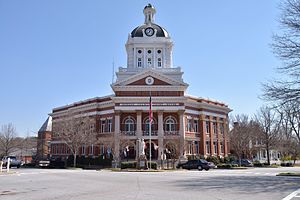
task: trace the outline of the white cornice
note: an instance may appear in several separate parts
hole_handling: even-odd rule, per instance
[[[147,69],[135,75],[130,76],[129,78],[119,81],[118,81],[113,84],[112,85],[113,88],[117,86],[124,86],[139,80],[144,78],[148,76],[152,76],[153,77],[161,80],[172,85],[177,85],[184,86],[188,87],[188,84],[184,83],[185,82],[175,80],[165,75],[164,75],[157,70],[151,69]]]
[[[112,98],[114,103],[138,102],[149,102],[149,97],[114,97]],[[152,96],[152,102],[169,102],[184,103],[185,101],[185,97],[181,96],[182,97],[160,97]]]
[[[188,109],[186,109],[185,112],[185,114],[201,115],[208,115],[216,117],[219,117],[226,118],[226,115],[214,113],[214,112],[203,111],[199,111]]]
[[[114,91],[186,91],[187,87],[188,86],[178,86],[162,85],[164,86],[159,85],[147,86],[133,85],[129,85],[131,86],[112,86]]]
[[[66,110],[59,111],[52,113],[49,114],[50,116],[55,117],[68,114],[68,112],[84,112],[88,110],[95,109],[103,109],[115,106],[112,100],[109,101],[96,103],[87,104],[79,106],[72,107]]]
[[[149,111],[149,106],[145,105],[147,106],[115,106],[115,110],[120,111],[134,111],[138,110],[145,111]],[[171,111],[176,112],[180,110],[184,110],[184,106],[153,106],[152,109],[154,111]]]
[[[76,106],[76,104],[86,103],[87,102],[96,100],[100,100],[104,99],[115,96],[112,94],[113,95],[109,95],[101,97],[96,97],[88,99],[81,101],[74,102],[74,103],[63,106],[58,107],[54,108],[53,109],[53,110],[57,110],[71,107]]]

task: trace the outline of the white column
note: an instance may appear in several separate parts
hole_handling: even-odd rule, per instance
[[[137,66],[137,58],[136,53],[136,49],[134,46],[133,51],[133,65],[135,69]]]
[[[142,136],[142,111],[137,111],[137,128],[136,132],[137,138],[141,138]]]
[[[147,66],[146,55],[146,50],[147,49],[143,48],[144,62],[144,68],[145,68],[149,67]]]
[[[185,128],[184,115],[184,111],[182,110],[180,111],[179,112],[179,119],[180,123],[179,128],[180,144],[180,157],[185,157],[186,152],[185,151],[185,130],[184,126]]]
[[[119,161],[120,148],[119,144],[120,146],[120,114],[121,113],[117,112],[115,114],[115,122],[114,139],[114,144],[115,142],[114,146],[115,160],[118,161]]]
[[[159,145],[158,153],[158,157],[160,158],[162,157],[160,157],[163,152],[164,148],[163,143],[164,132],[163,127],[163,113],[162,111],[158,111],[158,147]]]
[[[156,48],[154,48],[153,51],[153,68],[156,68],[157,66],[156,52]]]
[[[162,62],[163,66],[161,67],[165,68],[166,66],[166,62],[167,64],[166,60],[166,56],[167,58],[166,53],[166,47],[163,48]]]

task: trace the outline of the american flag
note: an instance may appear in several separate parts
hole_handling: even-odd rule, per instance
[[[149,109],[149,120],[150,126],[153,122],[153,117],[152,108],[152,104],[151,93],[150,96]]]

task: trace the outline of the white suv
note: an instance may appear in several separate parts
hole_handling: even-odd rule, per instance
[[[3,166],[7,166],[8,158],[10,158],[10,167],[15,167],[20,168],[22,162],[19,160],[17,160],[16,156],[6,156],[2,158],[3,164]]]

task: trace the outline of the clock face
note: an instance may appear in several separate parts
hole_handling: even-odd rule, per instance
[[[150,76],[146,78],[145,81],[147,85],[151,85],[155,82],[154,81],[153,77],[150,77]]]
[[[148,36],[152,36],[154,33],[154,29],[150,27],[149,27],[145,29],[145,34]]]

